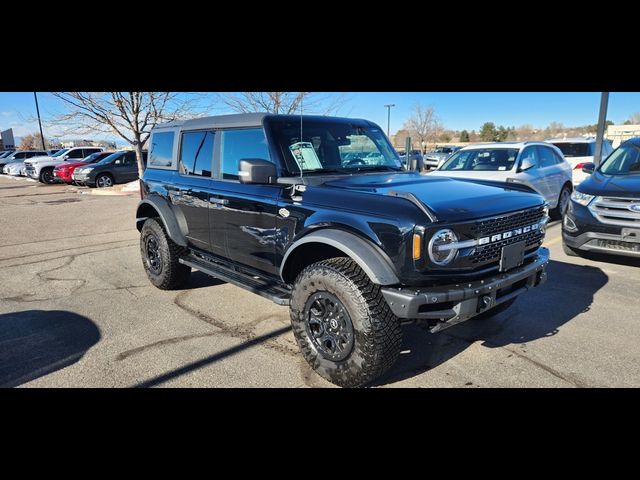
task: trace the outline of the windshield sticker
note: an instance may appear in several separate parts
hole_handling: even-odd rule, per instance
[[[311,170],[322,169],[323,167],[311,142],[299,142],[289,146],[289,147],[296,162],[301,170]]]
[[[498,169],[500,171],[506,171],[507,167],[506,169],[506,166],[499,166]]]

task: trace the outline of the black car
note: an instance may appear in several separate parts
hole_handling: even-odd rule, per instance
[[[78,184],[101,188],[109,187],[119,183],[127,183],[138,179],[138,168],[136,154],[134,151],[119,151],[108,156],[99,162],[76,168],[72,175],[72,180]],[[147,160],[147,151],[143,151],[143,160],[145,165]]]
[[[624,142],[615,150],[596,168],[593,163],[584,164],[583,171],[592,175],[580,183],[573,193],[572,199],[564,217],[562,229],[563,247],[566,254],[572,256],[579,255],[583,252],[599,252],[636,257],[640,257],[640,138],[634,138]]]
[[[368,120],[314,116],[240,114],[181,121],[156,127],[151,133],[149,161],[141,182],[142,199],[136,212],[143,266],[151,283],[161,289],[185,288],[193,268],[290,307],[293,333],[307,362],[323,377],[341,386],[362,386],[376,379],[396,361],[401,349],[401,323],[421,320],[433,333],[469,319],[490,316],[509,307],[521,293],[545,282],[549,251],[542,247],[549,210],[543,198],[524,185],[425,177],[416,171],[406,171],[381,128]]]

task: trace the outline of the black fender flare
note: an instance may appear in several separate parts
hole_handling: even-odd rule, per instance
[[[284,280],[283,273],[290,255],[300,246],[311,242],[327,244],[341,251],[357,263],[373,282],[380,285],[394,285],[400,283],[392,263],[386,253],[373,243],[354,234],[341,230],[327,228],[308,234],[294,242],[288,249],[283,258],[280,269],[280,277]]]
[[[138,204],[136,216],[136,228],[140,231],[144,222],[148,217],[140,213],[144,205],[148,205],[155,210],[163,223],[167,233],[172,240],[177,244],[184,247],[187,247],[187,241],[184,235],[177,218],[168,202],[160,197],[155,196],[145,198]]]

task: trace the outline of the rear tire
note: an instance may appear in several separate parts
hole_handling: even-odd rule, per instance
[[[188,282],[191,272],[191,268],[178,262],[180,258],[187,250],[173,242],[166,232],[162,224],[155,218],[148,218],[141,229],[140,246],[143,266],[151,283],[158,288],[164,290],[171,290],[181,288]]]
[[[563,241],[562,244],[563,251],[567,256],[574,257],[580,257],[582,256],[579,251],[569,246]]]
[[[293,332],[304,358],[319,375],[331,382],[342,387],[356,387],[365,386],[379,377],[394,364],[401,350],[402,336],[399,320],[392,312],[381,293],[379,285],[374,284],[355,262],[348,258],[339,257],[321,261],[306,267],[298,276],[293,287],[290,310]]]

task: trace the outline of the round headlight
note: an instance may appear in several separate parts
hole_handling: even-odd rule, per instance
[[[457,254],[458,250],[451,245],[459,241],[457,236],[451,229],[443,229],[436,232],[429,241],[428,250],[429,257],[434,264],[441,265],[447,265],[454,259]]]

